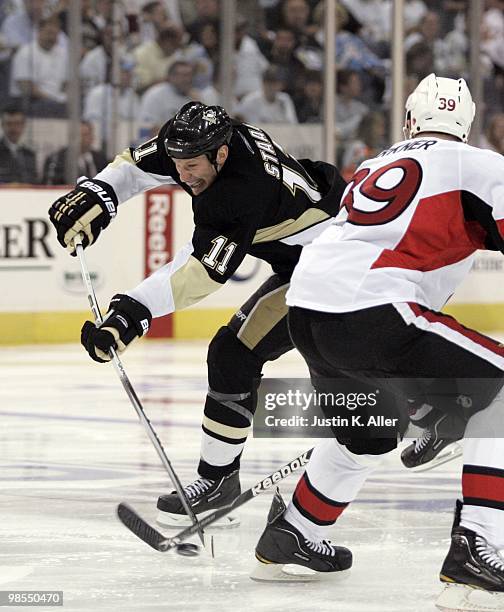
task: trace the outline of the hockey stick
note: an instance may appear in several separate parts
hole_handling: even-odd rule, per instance
[[[121,503],[117,509],[118,517],[126,527],[151,547],[161,552],[165,552],[178,547],[197,532],[198,525],[190,525],[173,537],[166,537],[141,518],[131,506]],[[206,527],[275,485],[301,467],[307,464],[314,449],[310,449],[260,481],[250,488],[239,495],[233,502],[217,509],[200,519],[199,524],[202,528]]]
[[[205,545],[204,533],[191,507],[180,481],[169,460],[160,441],[147,416],[125,371],[121,361],[114,348],[110,348],[110,354],[114,367],[125,391],[143,426],[171,480],[175,488],[186,513],[190,519],[204,547]],[[81,235],[77,234],[73,241],[80,264],[82,277],[85,286],[90,307],[97,325],[101,325],[103,320],[86,263]],[[213,545],[210,551],[213,557]]]

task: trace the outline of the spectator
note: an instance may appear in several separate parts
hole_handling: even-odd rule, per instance
[[[136,63],[135,70],[135,80],[137,91],[141,94],[148,88],[165,80],[168,67],[177,59],[176,52],[181,48],[183,39],[183,34],[182,30],[173,24],[165,24],[165,27],[160,30],[155,40],[150,40],[140,45],[132,52]]]
[[[374,52],[381,57],[387,56],[389,52],[390,30],[392,19],[392,4],[391,0],[342,0],[343,7],[362,25],[358,33],[360,38],[368,44]]]
[[[298,119],[300,123],[318,123],[323,121],[322,113],[323,105],[323,80],[321,72],[317,71],[307,71],[304,80],[304,86],[302,94],[297,97],[295,101],[295,106]]]
[[[161,31],[156,40],[147,42],[135,49],[134,54],[136,65],[135,71],[137,90],[141,93],[154,84],[164,82],[168,68],[175,60],[188,61],[194,65],[194,84],[198,87],[204,87],[210,84],[213,70],[212,65],[203,47],[197,43],[184,44],[184,31],[174,24],[167,24]]]
[[[342,176],[349,182],[357,167],[365,160],[374,157],[385,147],[386,141],[386,123],[383,113],[377,112],[370,112],[362,117],[356,133],[356,139],[348,143],[345,147],[341,165],[342,169]]]
[[[387,62],[379,58],[365,43],[360,37],[344,29],[349,19],[349,13],[343,6],[338,5],[336,11],[336,63],[339,69],[351,70],[376,74],[383,75],[387,67]],[[320,2],[317,6],[314,12],[314,19],[318,27],[315,38],[322,50],[324,46],[324,18],[325,2]],[[320,51],[320,61],[322,64],[322,51]]]
[[[248,23],[242,16],[238,16],[236,21],[235,40],[235,51],[234,58],[236,75],[237,75],[234,94],[239,99],[248,93],[260,90],[262,81],[262,74],[268,66],[268,62],[260,51],[256,41],[247,34]]]
[[[57,43],[60,30],[59,20],[55,18],[40,21],[36,40],[19,48],[13,59],[10,90],[11,96],[24,98],[28,105],[29,114],[33,116],[57,117],[65,115],[66,94],[65,90],[68,77],[67,53],[65,49]]]
[[[94,21],[101,32],[104,30],[106,26],[112,22],[113,13],[113,5],[115,0],[95,0],[94,3],[95,12],[94,17]]]
[[[113,87],[109,81],[96,86],[90,90],[85,99],[84,103],[83,118],[87,121],[99,126],[102,142],[108,137],[111,124],[112,124],[112,109]],[[119,88],[117,101],[118,107],[118,118],[127,121],[136,121],[139,111],[140,103],[139,98],[132,86],[133,63],[123,59],[121,63]]]
[[[105,82],[107,76],[110,72],[112,60],[113,25],[108,22],[101,31],[100,39],[101,44],[88,52],[80,62],[79,72],[81,78],[82,92],[85,96],[92,87]],[[123,42],[123,36],[121,32],[119,42],[119,56],[122,57],[126,52]]]
[[[25,116],[18,106],[14,105],[9,105],[2,110],[1,123],[3,135],[0,141],[0,183],[37,183],[36,162],[35,152],[20,143],[25,129]]]
[[[504,155],[504,113],[500,112],[495,114],[490,118],[485,135],[482,139],[481,147],[493,150],[502,155]]]
[[[193,88],[193,81],[194,69],[191,63],[177,60],[169,67],[166,80],[162,83],[154,85],[145,92],[141,100],[139,115],[142,128],[152,128],[156,126],[160,127],[170,118],[174,115],[179,108],[192,99],[197,99],[197,93]]]
[[[337,84],[336,111],[336,126],[339,133],[339,137],[343,140],[349,140],[355,138],[357,128],[362,118],[367,114],[369,110],[367,106],[359,100],[362,92],[362,84],[360,76],[358,72],[350,70],[343,70],[338,73]]]
[[[280,7],[280,22],[276,29],[284,28],[294,31],[297,38],[302,45],[306,44],[307,40],[312,37],[316,30],[316,28],[311,21],[311,9],[307,0],[283,0]]]
[[[36,35],[41,20],[45,17],[44,13],[47,8],[46,0],[24,0],[22,9],[13,12],[8,15],[3,22],[0,29],[0,34],[4,45],[13,52],[23,45],[25,45],[33,41]]]
[[[80,154],[78,158],[78,176],[92,177],[107,165],[107,160],[102,152],[93,149],[94,135],[94,130],[92,124],[85,121],[81,121],[80,130]],[[49,155],[44,162],[42,184],[58,185],[67,183],[66,169],[68,152],[68,148],[65,147]]]
[[[417,31],[413,31],[405,40],[404,46],[407,53],[415,44],[422,43],[429,46],[434,58],[434,71],[438,74],[457,77],[464,73],[467,66],[466,58],[468,47],[468,42],[464,30],[466,21],[462,18],[455,21],[455,28],[444,37],[441,36],[441,19],[439,13],[432,11],[427,11],[421,20]]]
[[[281,28],[275,32],[274,37],[269,48],[265,54],[267,60],[281,70],[283,79],[286,83],[286,90],[292,98],[303,89],[305,68],[303,64],[297,57],[295,53],[297,42],[295,31],[285,28]]]
[[[82,56],[99,45],[101,42],[101,29],[99,25],[100,21],[97,18],[94,6],[94,0],[81,0],[82,36],[81,40],[82,46]],[[56,10],[63,30],[68,33],[68,4],[66,0],[62,0],[57,5]]]
[[[195,13],[184,22],[187,24],[186,29],[193,40],[197,38],[197,33],[200,29],[201,23],[205,23],[211,21],[218,24],[220,20],[220,9],[218,0],[197,0],[191,3],[195,8]]]
[[[140,41],[143,43],[156,40],[168,21],[168,17],[166,9],[162,1],[154,1],[145,3],[141,9],[140,32]]]
[[[293,102],[289,95],[281,90],[286,86],[277,67],[272,66],[265,70],[262,79],[262,86],[260,90],[252,92],[246,95],[237,106],[236,113],[238,116],[242,117],[244,121],[254,124],[277,123],[284,123],[297,124],[298,122]]]
[[[422,19],[427,12],[427,6],[423,0],[406,0],[404,7],[404,28],[407,35],[412,31],[418,28]]]
[[[427,44],[423,42],[418,42],[410,48],[406,54],[406,72],[408,76],[414,76],[420,81],[434,71],[434,56],[432,48]]]
[[[194,31],[192,39],[203,47],[209,59],[215,64],[220,59],[219,50],[220,38],[219,40],[220,30],[219,23],[211,19],[204,21],[200,21]]]
[[[220,64],[215,64],[214,67],[213,80],[212,84],[203,89],[199,90],[198,99],[205,104],[212,106],[215,105],[222,105],[220,81]],[[232,96],[231,106],[226,108],[228,114],[233,115],[235,114],[238,103],[236,98]],[[233,71],[232,76],[233,84],[236,77]]]
[[[406,51],[418,42],[424,42],[434,47],[435,42],[440,38],[441,27],[441,23],[439,14],[432,10],[426,12],[421,19],[416,30],[409,34],[404,41],[404,47]]]
[[[81,0],[82,4],[82,48],[83,55],[100,45],[101,41],[101,29],[95,19],[94,3],[93,0]],[[65,21],[68,22],[68,8],[65,12]]]
[[[501,0],[487,0],[485,4],[486,9],[483,15],[482,21],[481,34],[482,40],[481,45],[481,49],[500,70],[504,70],[504,2]]]

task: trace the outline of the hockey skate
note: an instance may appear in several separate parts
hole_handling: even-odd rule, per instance
[[[346,548],[333,545],[329,541],[315,542],[306,539],[301,532],[283,518],[286,507],[277,488],[268,516],[267,525],[256,547],[257,564],[250,576],[252,580],[280,582],[288,581],[295,582],[310,582],[328,578],[334,579],[336,573],[341,577],[347,576],[352,563],[352,552]]]
[[[218,480],[200,478],[183,488],[194,512],[200,518],[212,511],[233,502],[240,495],[241,491],[238,470]],[[157,507],[159,512],[156,520],[158,524],[168,527],[182,527],[192,524],[187,516],[177,493],[174,491],[167,495],[163,495],[158,498]],[[233,527],[239,525],[239,520],[236,515],[227,515],[212,525],[212,527]]]
[[[504,557],[481,536],[470,530],[464,528],[459,525],[462,504],[457,501],[452,537],[451,546],[441,570],[440,579],[446,586],[436,603],[437,608],[445,612],[463,611],[482,612],[504,610]]]
[[[409,468],[417,472],[427,471],[462,456],[462,446],[457,442],[464,436],[462,431],[459,438],[449,438],[442,435],[441,427],[447,420],[447,415],[442,415],[431,424],[425,427],[421,436],[403,450],[401,454],[401,460],[405,467]]]

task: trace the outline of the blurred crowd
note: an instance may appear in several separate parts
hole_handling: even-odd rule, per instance
[[[116,92],[118,118],[137,124],[143,137],[152,135],[183,104],[193,98],[212,105],[220,102],[220,79],[219,52],[221,8],[218,0],[118,0],[118,27],[112,26],[114,0],[82,0],[82,54],[79,71],[82,99],[81,150],[78,169],[91,176],[108,161],[100,150],[111,125],[111,100]],[[232,104],[228,111],[235,117],[254,124],[275,124],[322,123],[323,117],[324,0],[239,0],[234,42]],[[0,141],[0,182],[63,183],[66,149],[53,152],[37,168],[34,152],[22,142],[26,118],[66,118],[69,45],[68,30],[70,0],[3,0],[0,4],[0,102],[2,135]],[[361,160],[379,151],[388,142],[388,111],[391,95],[391,0],[340,0],[336,5],[337,25],[335,35],[337,78],[337,100],[335,122],[338,140],[338,163],[348,177]],[[406,96],[424,76],[433,71],[442,76],[469,78],[469,52],[468,25],[470,0],[405,0]],[[484,82],[484,145],[504,154],[504,0],[485,0],[481,29],[481,63]],[[114,91],[112,84],[112,42],[114,33],[118,36],[119,78]],[[101,142],[95,142],[95,130],[101,134]]]

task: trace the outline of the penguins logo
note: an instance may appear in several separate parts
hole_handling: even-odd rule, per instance
[[[206,121],[211,124],[215,124],[217,123],[216,114],[214,110],[210,109],[211,110],[207,110],[203,113],[202,118]]]

